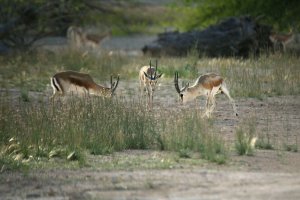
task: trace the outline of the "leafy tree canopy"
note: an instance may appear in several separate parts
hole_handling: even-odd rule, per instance
[[[177,2],[173,8],[177,10],[178,13],[182,13],[176,24],[178,26],[183,30],[187,30],[203,28],[215,23],[225,18],[233,16],[249,15],[255,17],[262,17],[263,22],[273,26],[275,30],[287,31],[291,28],[296,29],[299,27],[300,23],[300,1],[298,0],[182,0]]]
[[[65,35],[67,28],[71,25],[96,27],[100,29],[110,29],[113,34],[124,34],[140,32],[151,32],[151,28],[148,31],[147,27],[155,26],[165,20],[170,20],[164,11],[161,6],[149,7],[149,4],[145,4],[138,0],[50,0],[0,0],[0,49],[2,44],[8,47],[22,50],[26,50],[31,47],[34,42],[39,39],[46,36],[61,35]]]

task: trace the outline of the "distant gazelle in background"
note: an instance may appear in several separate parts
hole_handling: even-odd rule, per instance
[[[148,100],[147,104],[149,108],[152,108],[153,101],[153,97],[154,93],[158,80],[162,75],[161,73],[159,74],[157,74],[157,59],[155,69],[151,64],[151,60],[149,66],[144,66],[140,69],[139,76],[141,92],[142,96],[144,92],[146,92],[148,99]]]
[[[270,34],[269,38],[273,44],[274,50],[278,49],[282,49],[283,52],[286,52],[286,47],[291,43],[294,41],[295,35],[291,29],[290,32],[286,34],[271,33],[271,36]]]
[[[83,48],[94,49],[98,47],[103,40],[111,35],[111,32],[109,31],[106,32],[101,34],[93,34],[85,32],[82,28],[73,26],[70,26],[67,31],[67,35],[68,43],[71,49],[73,50],[77,50]]]
[[[72,71],[63,71],[65,72],[60,72],[55,74],[51,79],[51,85],[53,89],[53,94],[50,99],[52,99],[59,94],[63,96],[67,94],[68,93],[83,94],[89,96],[90,94],[93,95],[107,97],[112,97],[118,85],[119,81],[119,76],[117,77],[117,81],[115,82],[112,81],[112,75],[111,78],[111,86],[109,87],[102,86],[95,83],[90,75],[88,74]]]
[[[67,36],[68,44],[70,48],[70,49],[75,50],[77,50],[81,48],[82,46],[83,37],[84,37],[82,29],[80,27],[70,26],[67,31]]]
[[[213,73],[209,73],[198,77],[194,84],[190,87],[188,82],[184,87],[180,89],[178,83],[178,79],[179,77],[178,72],[175,72],[175,76],[174,81],[175,88],[179,95],[180,99],[182,103],[185,103],[194,99],[199,96],[206,96],[206,106],[205,115],[209,118],[216,105],[215,99],[215,95],[222,92],[223,93],[227,96],[232,104],[234,113],[237,117],[238,116],[236,108],[234,101],[231,97],[222,77],[219,75]]]

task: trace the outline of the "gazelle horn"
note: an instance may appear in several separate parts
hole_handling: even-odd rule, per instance
[[[150,77],[151,81],[154,77],[153,78],[153,73],[151,63],[151,59],[150,61]]]
[[[119,74],[117,77],[117,81],[116,82],[112,82],[112,75],[111,78],[111,93],[113,94],[117,87],[119,82]]]
[[[155,79],[157,75],[157,67],[158,61],[156,59],[156,65],[154,77]]]
[[[180,94],[180,89],[178,83],[178,72],[175,72],[174,83],[176,91]]]

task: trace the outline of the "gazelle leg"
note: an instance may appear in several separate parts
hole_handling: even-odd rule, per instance
[[[216,106],[215,95],[218,94],[219,90],[220,87],[214,87],[207,95],[206,105],[206,109],[204,115],[208,117],[208,118],[210,117],[212,112]]]
[[[216,106],[215,95],[219,93],[219,91],[220,87],[214,87],[211,92],[210,96],[212,105],[211,104],[210,111],[211,112],[212,112]]]
[[[153,93],[151,93],[151,95],[149,96],[151,96],[150,109],[154,108],[153,107]]]
[[[209,112],[212,113],[216,106],[216,104],[215,97],[213,96],[211,96],[211,100],[212,104],[210,107]]]
[[[228,97],[232,105],[233,109],[234,112],[237,117],[238,115],[237,111],[236,106],[233,99],[231,97],[228,90],[224,84],[222,84],[220,88],[224,94]]]
[[[140,94],[141,102],[146,103],[147,105],[148,97],[148,89],[147,85],[143,82],[144,81],[140,79]]]
[[[86,98],[90,98],[90,93],[88,89],[84,89],[84,97]]]
[[[55,88],[53,91],[53,94],[50,98],[51,101],[54,102],[54,99],[58,96],[64,96],[64,92],[62,91],[57,91]]]
[[[143,82],[142,81],[141,79],[140,82],[140,94],[142,98],[143,96],[145,91],[145,87]]]
[[[147,90],[147,86],[142,78],[140,76],[140,98],[141,102],[146,103],[143,101],[147,101],[147,95],[148,91]]]
[[[151,107],[151,95],[150,90],[147,86],[146,88],[146,90],[145,94],[147,97],[146,96],[147,100],[146,103],[147,109],[149,109],[150,111]]]
[[[204,113],[203,117],[206,116],[209,118],[210,117],[210,113],[209,106],[211,101],[211,97],[210,92],[207,96],[205,109],[205,113]]]
[[[54,99],[58,94],[58,92],[54,91],[52,96],[50,98],[51,101],[54,101]]]

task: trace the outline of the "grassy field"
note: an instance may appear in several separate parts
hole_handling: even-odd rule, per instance
[[[230,85],[233,96],[240,97],[251,97],[262,98],[265,96],[290,95],[296,95],[300,93],[299,82],[299,65],[298,67],[299,58],[291,56],[276,55],[266,56],[255,59],[215,58],[214,59],[206,58],[197,59],[197,56],[191,55],[185,58],[163,58],[159,59],[159,69],[165,76],[165,78],[173,78],[174,72],[178,70],[180,77],[190,80],[195,80],[197,76],[206,72],[213,71],[218,73],[226,78],[226,82]],[[111,74],[120,74],[123,80],[133,79],[137,79],[137,73],[140,67],[148,64],[151,58],[141,57],[109,56],[105,53],[98,57],[87,55],[80,53],[67,53],[53,54],[45,52],[45,53],[22,55],[11,57],[0,57],[0,72],[1,76],[0,83],[0,88],[18,88],[33,91],[44,91],[49,82],[49,78],[55,73],[62,70],[74,70],[89,73],[98,81],[108,80]]]
[[[126,101],[121,98],[110,99],[94,98],[84,99],[75,97],[65,101],[59,101],[53,104],[47,100],[49,96],[49,78],[55,73],[62,70],[74,70],[89,73],[99,83],[107,81],[111,75],[119,74],[121,78],[120,83],[128,81],[138,81],[137,75],[140,67],[149,63],[150,57],[136,57],[110,56],[104,53],[97,57],[79,52],[54,54],[44,53],[21,55],[9,57],[0,57],[0,86],[2,91],[0,97],[0,169],[13,169],[23,167],[40,167],[53,160],[60,165],[62,161],[66,167],[75,166],[88,166],[90,155],[103,155],[130,149],[160,150],[175,152],[179,158],[191,158],[195,154],[200,155],[196,160],[203,159],[221,164],[226,162],[230,156],[231,152],[236,151],[240,154],[253,155],[254,148],[251,144],[256,136],[253,122],[251,118],[240,124],[235,135],[236,143],[228,143],[217,133],[213,119],[203,119],[197,110],[186,110],[179,113],[173,110],[168,110],[164,112],[147,112],[142,102]],[[191,53],[187,58],[174,58],[164,57],[159,59],[159,69],[164,75],[163,79],[172,83],[174,72],[178,71],[182,80],[187,81],[195,80],[199,74],[212,71],[224,76],[233,98],[256,98],[262,100],[270,96],[291,95],[300,95],[300,77],[299,58],[286,55],[271,55],[253,59],[221,58],[199,58]],[[17,100],[10,96],[8,91],[16,88],[21,91]],[[260,148],[274,148],[271,143],[259,141]],[[42,98],[31,98],[28,94],[33,91],[41,94]],[[297,141],[294,145],[289,145],[286,149],[292,151],[298,151]],[[176,89],[170,88],[174,93]]]

